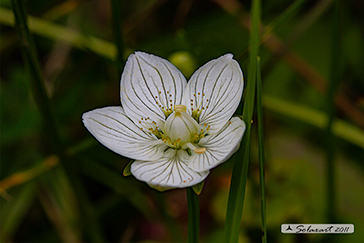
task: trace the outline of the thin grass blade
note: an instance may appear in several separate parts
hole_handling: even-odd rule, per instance
[[[246,124],[246,129],[239,152],[244,154],[242,154],[243,161],[236,161],[233,169],[227,209],[225,227],[225,242],[237,242],[239,237],[241,223],[241,219],[244,202],[248,168],[249,163],[251,123],[254,108],[256,81],[258,49],[260,42],[260,15],[261,9],[259,0],[252,0],[252,27],[250,45],[250,55],[248,71],[248,77],[247,86],[245,90],[246,94],[245,103],[244,101],[243,119]]]
[[[123,59],[124,53],[124,47],[122,21],[122,5],[123,1],[121,0],[111,0],[112,23],[113,25],[113,33],[114,37],[115,45],[117,48],[117,56],[116,60],[119,71],[119,77],[121,74],[123,69],[124,61],[124,57]]]
[[[262,83],[261,78],[260,61],[260,57],[258,57],[257,64],[257,97],[256,102],[257,112],[258,136],[259,158],[259,169],[260,179],[261,201],[261,207],[262,229],[262,242],[265,243],[267,242],[266,215],[266,211],[265,190],[265,160],[263,128],[263,120],[262,97]]]

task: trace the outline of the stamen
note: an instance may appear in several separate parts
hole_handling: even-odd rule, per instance
[[[193,94],[190,105],[191,105],[192,117],[198,122],[199,122],[199,118],[203,110],[209,109],[208,108],[209,99],[205,99],[207,94],[198,92],[196,96],[196,94]]]
[[[156,105],[162,110],[165,115],[166,119],[173,111],[173,106],[172,101],[173,103],[172,97],[172,93],[171,95],[169,91],[166,91],[165,98],[162,98],[162,92],[160,91],[158,91],[158,94],[160,95],[154,96]]]
[[[202,138],[206,136],[210,128],[210,125],[205,124],[204,123],[203,128],[200,129],[200,133],[195,133],[193,139],[193,143],[198,143]]]
[[[139,128],[143,131],[146,131],[150,133],[155,135],[157,138],[161,139],[163,136],[163,131],[159,129],[159,128],[156,122],[150,119],[150,117],[144,118],[143,117],[137,122],[139,123],[141,127]]]
[[[197,147],[192,144],[193,143],[187,142],[189,143],[185,143],[182,147],[182,149],[187,149],[188,148],[194,151],[194,150],[199,149]]]
[[[163,138],[161,140],[167,145],[171,148],[175,149],[179,149],[181,148],[180,141],[181,143],[181,139],[179,138],[172,142],[170,138],[171,137],[165,136],[163,133]]]
[[[193,151],[197,154],[202,154],[206,152],[206,148],[202,147],[197,149],[196,149]]]

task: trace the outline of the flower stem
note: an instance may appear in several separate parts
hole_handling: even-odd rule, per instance
[[[188,209],[188,242],[191,243],[197,243],[199,239],[199,200],[198,196],[191,187],[187,187],[189,188],[186,188],[187,195]]]
[[[258,126],[258,133],[259,155],[259,166],[260,178],[261,200],[261,205],[262,227],[262,242],[265,243],[267,242],[266,219],[266,214],[265,191],[265,168],[264,164],[265,162],[264,149],[263,126],[263,121],[262,98],[262,86],[260,66],[260,59],[258,56],[257,63],[257,87],[256,85],[257,90],[256,95],[257,95],[256,99]]]

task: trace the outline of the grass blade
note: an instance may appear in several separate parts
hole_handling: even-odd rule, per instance
[[[242,141],[241,148],[239,152],[243,152],[243,160],[235,162],[232,175],[225,225],[225,242],[237,242],[239,237],[242,213],[244,201],[247,176],[249,162],[250,142],[250,138],[251,122],[253,113],[255,97],[255,88],[258,50],[260,42],[260,0],[252,0],[252,27],[250,45],[250,57],[248,71],[248,80],[246,90],[246,96],[244,104],[243,119],[246,124],[246,130]]]
[[[289,20],[295,15],[296,15],[303,6],[303,2],[304,3],[307,1],[305,0],[299,0],[295,1],[284,10],[280,15],[275,18],[265,27],[264,34],[269,34],[273,32],[276,27],[280,25],[280,24]]]
[[[256,101],[258,125],[258,134],[259,156],[259,170],[260,178],[261,200],[261,205],[262,227],[262,242],[265,243],[267,242],[266,218],[266,214],[265,191],[265,165],[264,167],[265,162],[264,149],[263,126],[263,122],[262,99],[262,85],[261,76],[260,63],[260,59],[258,56],[257,65],[257,97]]]
[[[295,103],[291,101],[286,101],[282,99],[272,96],[268,95],[263,95],[263,99],[262,101],[265,108],[275,112],[279,114],[297,119],[306,123],[317,127],[324,130],[327,125],[328,119],[327,115],[323,112],[307,106]],[[335,119],[332,126],[333,132],[335,135],[359,147],[364,148],[364,131],[358,127],[349,123],[339,119]]]
[[[78,32],[66,27],[61,26],[45,20],[33,16],[29,16],[29,28],[31,32],[40,36],[55,40],[61,40],[70,43],[74,46],[80,49],[85,50],[90,50],[95,53],[107,59],[112,60],[116,60],[117,53],[115,45],[107,41],[91,36],[87,36],[83,35]],[[10,26],[14,26],[14,14],[9,10],[4,8],[0,8],[0,23],[6,25]]]
[[[113,30],[115,45],[117,48],[117,57],[116,59],[119,70],[119,76],[120,76],[123,69],[124,61],[123,57],[124,53],[124,45],[122,31],[123,30],[122,25],[122,13],[121,9],[122,7],[121,5],[123,1],[119,0],[111,0],[111,8],[112,16]]]
[[[58,129],[54,115],[51,109],[50,101],[45,88],[44,81],[42,76],[41,69],[38,59],[36,49],[31,35],[28,29],[27,22],[27,16],[25,6],[24,7],[25,2],[21,0],[13,0],[12,3],[15,19],[15,28],[20,39],[24,61],[30,75],[32,84],[32,89],[33,95],[36,101],[41,113],[48,135],[49,133],[48,139],[51,141],[54,151],[57,151],[57,154],[62,154],[63,146],[61,142],[59,134]]]
[[[21,223],[23,218],[26,214],[34,202],[35,198],[36,187],[34,183],[30,182],[22,187],[20,192],[15,196],[11,202],[1,203],[1,215],[0,222],[1,220],[0,228],[1,232],[0,237],[0,242],[10,242],[14,233],[15,233],[18,227]]]

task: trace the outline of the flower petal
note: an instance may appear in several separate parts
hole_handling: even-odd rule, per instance
[[[167,146],[162,141],[157,139],[154,135],[144,132],[138,127],[126,116],[122,107],[106,107],[104,108],[97,109],[84,113],[82,117],[84,125],[98,141],[111,150],[123,156],[135,159],[145,160],[148,159],[158,159],[162,157]]]
[[[125,66],[121,79],[120,96],[121,94],[121,102],[126,114],[139,126],[139,121],[144,118],[143,122],[149,117],[148,121],[150,122],[155,121],[158,125],[165,121],[166,117],[171,113],[171,109],[176,104],[181,104],[183,91],[187,83],[185,78],[180,71],[165,59],[152,55],[141,52],[137,52],[134,54],[130,55]]]
[[[227,54],[216,59],[210,61],[196,71],[192,76],[187,85],[183,99],[183,104],[187,106],[187,111],[191,114],[198,112],[199,116],[198,121],[200,125],[210,125],[210,134],[219,131],[223,125],[227,122],[234,113],[238,106],[243,92],[243,74],[238,63],[233,58],[233,54]]]
[[[208,175],[209,171],[202,172],[200,173],[196,172],[187,166],[187,163],[182,161],[181,157],[189,155],[183,150],[180,150],[172,156],[162,158],[156,161],[142,161],[138,160],[134,162],[131,166],[131,172],[137,179],[145,182],[154,187],[167,189],[176,188],[183,188],[192,186],[204,180]]]
[[[229,159],[232,154],[236,152],[239,147],[243,134],[245,130],[245,123],[241,119],[237,117],[233,117],[218,133],[207,136],[201,139],[198,144],[201,147],[207,148],[205,152],[201,154],[193,153],[188,162],[188,166],[192,169],[198,172],[202,172],[213,168]]]

